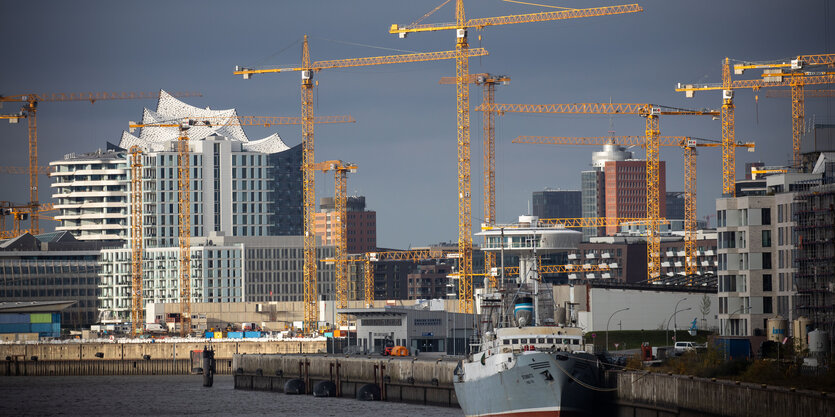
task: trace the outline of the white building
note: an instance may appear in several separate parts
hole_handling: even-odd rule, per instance
[[[56,200],[55,209],[61,211],[54,218],[61,222],[55,231],[69,231],[77,240],[110,240],[119,239],[126,240],[128,236],[127,188],[128,174],[128,165],[124,152],[98,150],[94,153],[65,155],[63,160],[49,162],[54,171],[50,174],[54,181],[51,186],[54,190],[52,197]]]
[[[243,282],[246,271],[245,253],[242,243],[225,246],[214,246],[207,243],[191,247],[191,270],[190,274],[192,302],[243,302],[245,297],[245,288]],[[99,310],[113,313],[114,317],[129,319],[131,308],[131,251],[128,247],[121,249],[102,249],[99,261],[101,267],[100,280]],[[180,301],[179,262],[179,247],[166,247],[164,248],[146,248],[143,254],[143,300],[146,305],[150,303],[175,303]]]

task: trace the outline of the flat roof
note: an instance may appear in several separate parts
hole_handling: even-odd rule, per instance
[[[62,311],[76,303],[76,300],[68,300],[64,301],[37,301],[15,302],[0,302],[0,313],[31,312],[58,312]]]

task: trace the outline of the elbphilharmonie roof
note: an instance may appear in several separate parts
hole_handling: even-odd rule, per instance
[[[189,141],[198,141],[214,135],[222,136],[231,141],[243,142],[242,146],[245,150],[270,154],[281,152],[289,148],[276,133],[259,140],[250,141],[247,137],[240,125],[228,124],[237,117],[236,109],[216,110],[196,107],[179,100],[161,89],[156,111],[145,108],[143,113],[142,124],[169,123],[189,118],[195,119],[208,118],[221,121],[209,126],[196,125],[188,130]],[[179,137],[178,127],[150,127],[140,129],[139,136],[123,131],[119,146],[125,150],[135,145],[154,151],[162,151],[168,149],[168,142],[175,140]]]

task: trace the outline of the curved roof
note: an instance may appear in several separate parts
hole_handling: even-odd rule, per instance
[[[165,91],[161,89],[156,111],[144,108],[141,124],[148,124],[177,121],[187,118],[228,118],[222,123],[218,123],[212,126],[193,126],[188,131],[189,141],[198,141],[214,135],[222,136],[232,141],[244,142],[243,148],[247,150],[271,154],[283,151],[289,148],[281,139],[277,133],[256,141],[249,141],[240,125],[228,125],[230,121],[237,117],[236,109],[215,110],[190,105],[172,96]],[[154,151],[166,150],[169,142],[175,140],[179,137],[179,130],[175,127],[154,127],[140,129],[139,136],[123,131],[119,146],[125,150],[135,145]]]

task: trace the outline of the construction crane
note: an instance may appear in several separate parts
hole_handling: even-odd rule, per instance
[[[311,168],[315,161],[313,124],[307,122],[313,118],[314,110],[313,102],[314,74],[324,69],[356,67],[389,64],[420,62],[456,58],[458,51],[449,51],[407,54],[320,61],[311,62],[307,35],[305,35],[302,50],[302,66],[285,68],[255,69],[236,67],[234,74],[242,75],[245,80],[257,74],[275,73],[297,71],[301,73],[301,117],[306,122],[302,124],[303,160],[303,201],[304,235],[304,330],[309,333],[314,330],[318,321],[316,260],[315,225],[315,177]],[[479,48],[468,51],[467,56],[487,56],[486,50]]]
[[[693,110],[648,104],[622,103],[584,103],[562,104],[504,104],[495,103],[491,106],[481,105],[476,108],[477,111],[494,111],[502,114],[510,112],[521,113],[582,114],[637,115],[645,118],[645,139],[639,144],[645,147],[647,160],[646,167],[647,184],[646,190],[647,217],[650,221],[647,227],[647,255],[648,281],[654,281],[660,278],[660,234],[659,223],[660,219],[659,194],[659,155],[660,137],[659,116],[673,115],[680,116],[717,116],[720,112],[713,110]]]
[[[494,224],[496,216],[495,203],[495,120],[496,116],[494,112],[482,111],[483,144],[483,221],[487,224]],[[482,102],[489,104],[495,102],[495,89],[497,85],[508,85],[511,77],[503,75],[494,75],[485,73],[470,74],[467,80],[468,84],[482,85]],[[484,255],[484,270],[489,271],[496,265],[496,254],[488,250]],[[456,84],[456,77],[442,77],[438,84]],[[488,285],[493,289],[497,288],[496,276],[488,275]]]
[[[690,276],[696,274],[695,250],[696,246],[696,182],[697,178],[696,161],[696,147],[718,147],[723,146],[721,142],[706,139],[680,136],[657,136],[658,146],[671,146],[683,148],[684,157],[685,211],[684,225],[685,260],[685,275]],[[569,145],[601,145],[610,144],[622,146],[646,146],[647,136],[574,137],[518,136],[511,143]],[[733,147],[746,148],[753,153],[756,145],[752,142],[743,143],[738,141]],[[645,221],[651,220],[648,217]]]
[[[22,230],[20,224],[24,221],[28,219],[31,213],[31,206],[27,204],[16,204],[6,201],[0,201],[0,239],[5,239],[17,237],[23,233],[29,233],[36,234],[29,230]],[[45,203],[40,205],[37,210],[38,214],[55,210],[53,203]],[[12,216],[13,226],[11,231],[6,231],[6,216]]]
[[[4,174],[19,175],[29,174],[29,169],[25,167],[9,166],[0,166],[0,174]],[[38,166],[35,170],[38,175],[48,175],[53,171],[51,167],[47,166]]]
[[[767,87],[791,87],[792,97],[792,134],[793,162],[795,166],[800,166],[800,143],[803,131],[805,111],[804,86],[809,85],[835,84],[835,75],[797,72],[808,66],[831,65],[835,64],[835,54],[821,54],[817,55],[800,55],[788,62],[776,62],[759,64],[743,63],[734,66],[734,73],[739,75],[748,69],[765,69],[764,78],[752,80],[731,80],[730,59],[726,57],[722,63],[722,83],[688,84],[679,83],[674,90],[685,93],[685,97],[692,98],[696,91],[722,90],[723,103],[721,116],[723,149],[723,194],[731,197],[735,196],[735,161],[733,147],[735,140],[735,121],[733,97],[733,89],[751,89],[755,91]],[[786,68],[793,72],[782,72]]]
[[[142,149],[135,145],[130,148],[131,186],[130,192],[131,216],[131,244],[132,262],[131,277],[132,281],[131,294],[131,335],[135,337],[143,332],[144,314],[142,279],[143,238],[142,197]]]
[[[357,166],[340,160],[332,160],[313,164],[311,168],[315,171],[334,171],[334,195],[336,218],[336,223],[334,229],[335,265],[336,307],[340,309],[348,308],[347,257],[347,174],[357,172]],[[340,326],[347,325],[347,318],[339,313],[338,322]]]
[[[159,98],[159,93],[137,93],[133,92],[115,93],[100,92],[102,93],[65,93],[43,94],[25,94],[5,96],[0,96],[0,108],[5,102],[22,103],[23,107],[18,115],[9,117],[0,117],[9,119],[11,123],[16,123],[22,116],[28,119],[28,133],[30,196],[29,206],[30,214],[30,229],[33,234],[40,234],[37,207],[40,205],[38,193],[38,146],[37,123],[37,108],[39,102],[88,101],[92,104],[101,100],[115,100],[148,99]],[[184,97],[203,96],[199,93],[170,93],[175,97]]]
[[[456,52],[457,142],[458,192],[458,222],[460,263],[459,298],[459,313],[473,313],[472,264],[472,228],[470,164],[471,166],[469,103],[469,61],[467,31],[471,28],[481,29],[491,26],[559,20],[640,12],[642,8],[635,4],[583,9],[574,9],[527,14],[471,19],[466,18],[463,0],[456,0],[454,23],[427,24],[419,23],[439,8],[425,15],[417,21],[404,27],[392,23],[389,32],[404,38],[410,33],[452,30],[456,33]]]
[[[179,133],[177,140],[178,182],[178,232],[180,255],[180,266],[179,271],[180,295],[181,334],[186,335],[191,330],[191,316],[190,245],[191,233],[190,192],[190,164],[187,132],[193,126],[266,126],[314,123],[343,123],[356,121],[351,116],[327,116],[309,119],[294,117],[252,116],[211,116],[198,119],[184,118],[178,120],[144,124],[129,122],[130,133],[139,128],[153,127],[158,128],[177,128]]]

